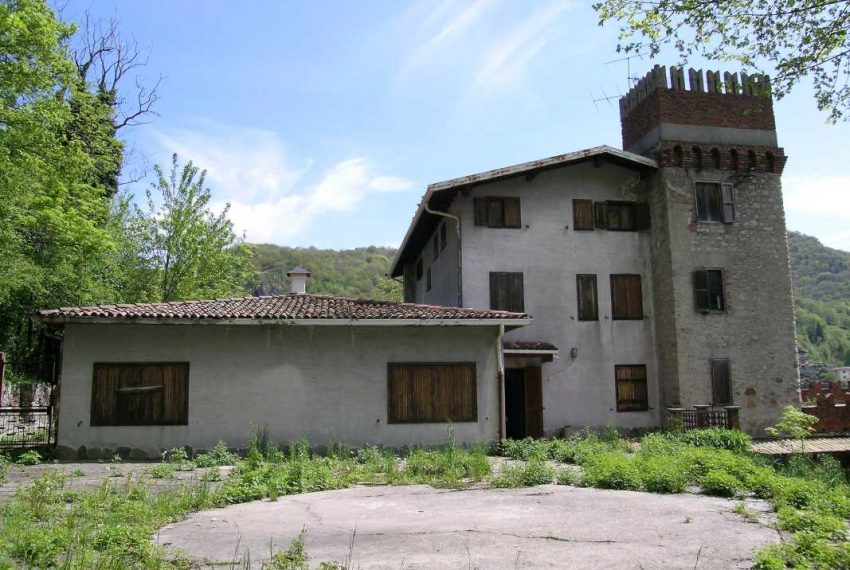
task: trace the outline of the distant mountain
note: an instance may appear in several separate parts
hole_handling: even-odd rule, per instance
[[[810,353],[812,361],[825,363],[850,365],[850,253],[824,246],[814,237],[795,232],[788,232],[789,250],[795,291],[798,340],[801,347]],[[287,270],[296,266],[308,268],[314,274],[308,286],[310,292],[353,297],[400,300],[402,288],[398,282],[384,277],[397,250],[393,248],[371,246],[348,250],[326,250],[314,248],[294,248],[265,244],[257,244],[255,261],[260,277],[255,294],[276,294],[289,292],[290,288],[286,274]]]

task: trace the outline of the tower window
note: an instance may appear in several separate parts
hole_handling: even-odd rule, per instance
[[[730,166],[732,170],[739,170],[739,154],[737,150],[733,149],[730,152]]]
[[[749,152],[748,150],[748,166],[749,170],[755,170],[757,166],[757,159],[756,154],[754,151],[750,150]]]
[[[710,222],[723,222],[730,223],[735,220],[734,198],[732,184],[728,183],[708,182],[697,182],[695,188],[696,213],[695,217],[697,221]]]
[[[679,167],[683,166],[684,157],[683,148],[679,145],[675,145],[673,149],[674,164]]]
[[[704,313],[713,312],[725,312],[725,304],[723,278],[723,273],[721,269],[703,269],[694,272],[694,283],[696,306],[697,310]]]
[[[695,169],[700,170],[703,168],[703,160],[702,151],[700,147],[694,146],[692,149],[692,165]]]
[[[768,152],[765,155],[766,165],[767,169],[769,172],[773,172],[775,167],[775,158],[773,154],[774,153]]]
[[[716,148],[712,148],[710,152],[711,155],[712,167],[716,169],[721,169],[721,158],[720,151]]]

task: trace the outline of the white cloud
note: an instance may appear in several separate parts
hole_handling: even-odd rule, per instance
[[[831,175],[827,176],[814,174],[812,175],[790,175],[783,177],[783,193],[788,227],[819,238],[825,245],[850,251],[850,175]]]
[[[325,214],[354,212],[369,195],[411,190],[416,185],[406,178],[381,173],[371,161],[362,157],[341,160],[324,169],[317,168],[313,160],[293,160],[286,146],[275,132],[261,129],[226,126],[203,121],[197,128],[154,132],[154,137],[162,148],[179,154],[183,160],[192,159],[195,165],[207,170],[207,180],[213,193],[213,207],[219,209],[227,202],[231,203],[230,216],[238,233],[244,233],[249,241],[304,245],[309,239],[304,233]]]

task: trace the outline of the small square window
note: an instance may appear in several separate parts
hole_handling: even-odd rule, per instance
[[[615,365],[615,372],[616,389],[617,401],[617,412],[638,411],[648,411],[647,376],[646,365]]]
[[[723,273],[722,269],[702,269],[694,272],[694,284],[696,309],[701,312],[725,312],[725,302]]]

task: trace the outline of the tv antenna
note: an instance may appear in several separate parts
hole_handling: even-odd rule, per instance
[[[626,62],[627,71],[626,76],[626,84],[627,90],[636,85],[641,78],[632,75],[631,68],[631,59],[643,59],[644,53],[637,52],[611,61],[604,62],[604,65],[609,65],[617,63]],[[601,90],[601,96],[597,97],[595,93],[591,90],[591,99],[597,111],[599,111],[598,104],[605,101],[613,109],[612,100],[618,100],[624,96],[621,92],[617,95],[608,96],[604,90]]]

